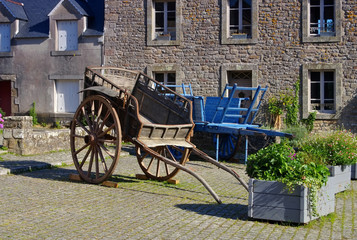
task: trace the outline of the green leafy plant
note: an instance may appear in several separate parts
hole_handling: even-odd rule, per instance
[[[296,81],[294,85],[294,89],[289,90],[288,93],[283,95],[282,98],[283,103],[285,107],[286,113],[285,122],[288,127],[292,126],[296,126],[299,125],[299,121],[298,117],[299,109],[300,105],[299,104],[300,80]]]
[[[298,184],[309,188],[310,193],[309,196],[310,207],[313,215],[317,215],[316,207],[318,198],[318,191],[327,181],[329,174],[330,174],[328,169],[325,165],[311,161],[307,161],[305,152],[297,152],[285,141],[278,144],[273,144],[248,157],[247,166],[246,170],[249,177],[269,181],[278,181],[284,183],[290,191],[293,191]]]
[[[281,123],[281,116],[283,113],[283,103],[280,98],[275,97],[273,97],[269,99],[268,104],[268,110],[271,116],[270,124],[272,128],[280,129]]]
[[[37,125],[38,123],[37,115],[36,110],[36,105],[34,101],[32,105],[32,106],[29,111],[29,115],[32,116],[33,120],[33,125]]]
[[[55,129],[60,129],[61,127],[61,123],[60,125],[59,121],[56,121],[53,126]]]
[[[306,127],[309,132],[311,132],[312,131],[314,127],[314,123],[316,119],[316,116],[317,112],[311,112],[308,117],[307,119],[301,119],[301,123]]]
[[[2,117],[5,117],[6,116],[6,112],[4,112],[0,107],[0,115],[1,113]]]

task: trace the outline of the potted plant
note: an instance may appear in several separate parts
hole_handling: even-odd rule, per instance
[[[249,184],[248,216],[256,219],[260,219],[301,223],[306,223],[322,215],[326,215],[334,211],[335,205],[335,200],[334,193],[330,190],[326,184],[328,182],[329,170],[325,165],[306,160],[306,154],[303,152],[296,152],[286,141],[279,144],[273,144],[265,148],[260,150],[255,154],[249,156],[246,169],[247,173],[251,178]]]
[[[300,149],[308,154],[308,158],[314,161],[328,166],[332,178],[331,183],[334,186],[336,193],[349,189],[351,182],[351,165],[355,167],[357,160],[357,139],[350,131],[342,130],[332,131],[322,134],[316,134],[311,136],[301,143]]]
[[[171,34],[169,33],[161,33],[157,35],[157,40],[163,40],[167,41],[171,40]]]

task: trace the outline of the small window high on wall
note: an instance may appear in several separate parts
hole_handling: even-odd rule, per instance
[[[58,47],[58,51],[73,51],[78,50],[78,25],[77,21],[57,21]]]

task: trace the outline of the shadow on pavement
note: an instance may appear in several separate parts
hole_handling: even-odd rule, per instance
[[[248,210],[248,206],[247,205],[235,204],[177,204],[179,205],[174,205],[182,210],[195,212],[202,215],[206,215],[237,220],[235,219],[244,220],[248,220],[248,216],[247,214]]]

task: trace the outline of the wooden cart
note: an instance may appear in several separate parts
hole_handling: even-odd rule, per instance
[[[194,124],[192,117],[192,102],[142,73],[114,67],[86,67],[83,94],[83,100],[77,109],[71,124],[70,142],[72,155],[75,166],[81,178],[88,183],[101,183],[112,175],[119,160],[122,140],[132,142],[135,146],[138,163],[145,174],[148,178],[161,181],[170,179],[176,175],[179,170],[183,170],[198,179],[215,199],[218,203],[222,203],[220,199],[203,178],[185,166],[189,156],[193,152],[205,160],[233,175],[248,192],[248,186],[233,170],[218,162],[194,146],[190,141],[193,132]],[[180,159],[176,159],[171,149],[181,150]],[[169,98],[167,92],[171,93]]]

